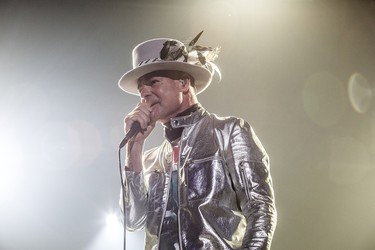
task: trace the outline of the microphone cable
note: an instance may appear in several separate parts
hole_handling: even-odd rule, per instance
[[[121,158],[121,149],[127,144],[129,140],[137,134],[137,133],[142,132],[142,129],[139,122],[135,121],[132,125],[130,129],[126,134],[124,139],[120,142],[118,149],[118,155],[119,171],[121,184],[122,198],[121,196],[122,201],[122,205],[123,209],[122,208],[123,220],[123,249],[126,250],[126,205],[125,203],[126,199],[125,195],[126,179],[124,181],[125,168],[124,170],[122,169]]]
[[[118,156],[119,170],[121,185],[121,192],[122,206],[123,222],[122,220],[123,226],[123,249],[126,250],[126,217],[125,194],[125,187],[126,185],[124,181],[122,168],[121,159],[121,148],[123,148],[119,146],[118,151]]]

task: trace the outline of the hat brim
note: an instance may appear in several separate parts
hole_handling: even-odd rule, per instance
[[[184,62],[174,61],[164,61],[162,62],[158,61],[158,62],[146,64],[138,67],[129,71],[122,76],[119,81],[118,84],[121,89],[126,92],[135,95],[139,95],[138,88],[138,79],[144,75],[155,71],[162,70],[173,70],[182,71],[187,73],[194,77],[195,83],[196,93],[198,94],[205,90],[210,84],[212,80],[212,75],[210,71],[200,66],[189,64]]]

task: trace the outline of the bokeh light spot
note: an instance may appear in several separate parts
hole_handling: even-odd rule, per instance
[[[362,114],[367,112],[371,105],[373,96],[373,92],[369,83],[365,77],[359,73],[355,73],[351,75],[351,76],[348,83],[348,94],[350,102],[352,106],[355,111]]]
[[[88,121],[84,120],[75,120],[69,124],[74,128],[78,135],[79,140],[80,152],[76,160],[76,164],[80,166],[86,166],[91,164],[100,154],[103,149],[102,143],[102,139],[100,133],[94,124]]]
[[[76,130],[67,123],[61,122],[49,122],[42,128],[41,133],[39,145],[40,147],[40,154],[41,160],[45,161],[47,166],[51,168],[61,169],[71,167],[78,157],[81,152],[79,144],[79,136]]]
[[[97,129],[92,123],[84,120],[76,120],[69,122],[52,122],[46,123],[44,127],[40,131],[39,151],[41,155],[39,156],[43,162],[50,163],[46,164],[51,168],[61,169],[68,168],[71,166],[86,166],[92,163],[99,155],[102,149],[102,143],[99,131]]]

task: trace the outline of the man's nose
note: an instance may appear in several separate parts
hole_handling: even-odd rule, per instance
[[[142,100],[147,102],[147,101],[151,95],[151,90],[150,92],[151,87],[146,85],[143,85],[140,91],[140,96]]]

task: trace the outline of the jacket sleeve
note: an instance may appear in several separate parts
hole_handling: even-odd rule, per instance
[[[125,195],[125,206],[123,205],[123,201],[122,190],[121,192],[120,205],[123,217],[125,215],[126,226],[127,230],[132,231],[138,230],[143,228],[145,224],[146,218],[145,213],[146,215],[147,194],[144,183],[143,171],[139,173],[125,170],[124,173],[124,179],[125,183],[124,187]],[[124,215],[124,207],[126,212]]]
[[[144,152],[142,159],[143,171],[139,173],[132,171],[126,167],[123,173],[124,178],[125,200],[125,207],[123,204],[123,197],[121,192],[120,204],[121,210],[123,215],[125,215],[126,226],[129,231],[133,231],[141,229],[145,226],[146,222],[147,214],[147,210],[149,195],[147,182],[149,175],[146,173],[152,171],[154,165],[158,165],[157,162],[160,150],[159,146],[151,149]],[[126,214],[124,214],[124,206]]]
[[[230,135],[226,151],[226,160],[228,168],[232,177],[233,183],[243,215],[245,216],[247,224],[242,249],[261,250],[265,250],[270,249],[272,239],[276,224],[276,210],[274,200],[274,196],[270,172],[268,156],[253,130],[247,122],[241,119],[236,119],[236,121],[231,129]]]

